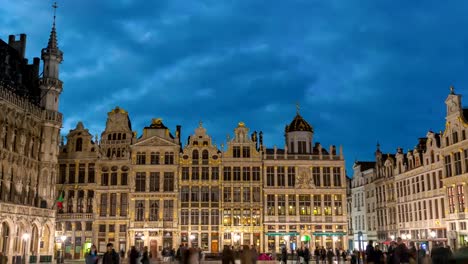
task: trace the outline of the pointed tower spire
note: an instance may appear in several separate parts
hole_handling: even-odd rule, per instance
[[[59,66],[63,59],[63,52],[59,49],[57,44],[56,23],[56,10],[58,7],[56,2],[52,6],[54,10],[53,23],[47,47],[42,49],[41,56],[44,64],[42,77],[39,82],[41,91],[40,103],[43,108],[54,111],[58,111],[58,98],[62,91],[62,87],[63,83],[59,78]]]
[[[53,23],[49,39],[47,48],[50,49],[58,49],[56,33],[56,10],[58,7],[57,3],[55,1],[54,4],[52,6],[54,9]]]

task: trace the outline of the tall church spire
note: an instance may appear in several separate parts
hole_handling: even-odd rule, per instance
[[[47,48],[51,50],[54,49],[58,49],[56,33],[56,10],[58,7],[57,3],[55,1],[54,4],[51,6],[54,8],[54,12],[52,29],[50,35],[48,44]]]
[[[41,106],[48,110],[58,111],[58,98],[62,90],[62,83],[59,78],[59,66],[63,59],[63,53],[58,47],[57,41],[56,26],[56,16],[57,2],[52,5],[54,9],[53,23],[47,47],[42,50],[41,57],[43,61],[43,73],[42,77],[40,81],[41,97]]]

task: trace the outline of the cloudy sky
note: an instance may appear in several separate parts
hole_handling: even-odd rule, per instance
[[[315,140],[324,145],[343,145],[348,171],[355,160],[371,160],[378,140],[384,152],[394,152],[397,147],[414,148],[418,137],[424,137],[428,130],[438,131],[444,128],[445,107],[444,101],[453,83],[457,93],[468,96],[468,32],[467,1],[408,0],[290,0],[286,1],[256,0],[200,0],[194,1],[178,0],[139,1],[135,0],[62,0],[58,2],[57,27],[60,48],[64,51],[64,61],[61,66],[61,79],[65,82],[60,107],[65,116],[63,131],[64,135],[81,120],[92,134],[102,133],[108,112],[117,105],[129,111],[133,127],[138,133],[156,117],[162,117],[164,123],[172,129],[181,123],[184,142],[201,120],[219,147],[241,120],[252,130],[263,131],[266,144],[270,147],[284,145],[284,128],[294,117],[298,101],[301,114],[315,129]],[[24,0],[4,0],[0,6],[0,38],[6,40],[9,34],[28,33],[27,57],[40,56],[40,49],[46,45],[52,21],[52,1]]]

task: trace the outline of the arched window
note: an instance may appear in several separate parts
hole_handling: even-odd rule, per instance
[[[113,140],[116,140],[116,133],[113,133]]]
[[[78,138],[76,141],[76,147],[75,151],[77,152],[81,152],[82,150],[83,140],[82,138]]]
[[[121,140],[121,133],[118,133],[118,140]]]
[[[108,135],[108,140],[111,140],[112,138],[111,134]]]
[[[122,137],[123,140],[127,139],[126,138],[126,133],[124,133]]]
[[[3,222],[0,231],[1,236],[0,237],[0,246],[1,252],[8,252],[9,245],[10,239],[10,229],[7,223],[5,222]]]
[[[135,221],[144,221],[144,201],[136,201],[136,208]]]
[[[199,164],[199,154],[198,150],[193,150],[192,155],[192,164],[197,165]]]
[[[208,150],[203,150],[202,153],[202,164],[207,165],[208,163],[209,155]]]

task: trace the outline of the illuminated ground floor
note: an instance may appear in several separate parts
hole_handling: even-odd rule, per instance
[[[55,213],[54,210],[3,203],[0,202],[0,250],[8,259],[8,263],[18,262],[26,259],[27,263],[48,262],[52,262],[54,258],[54,245],[55,221],[54,217]]]

